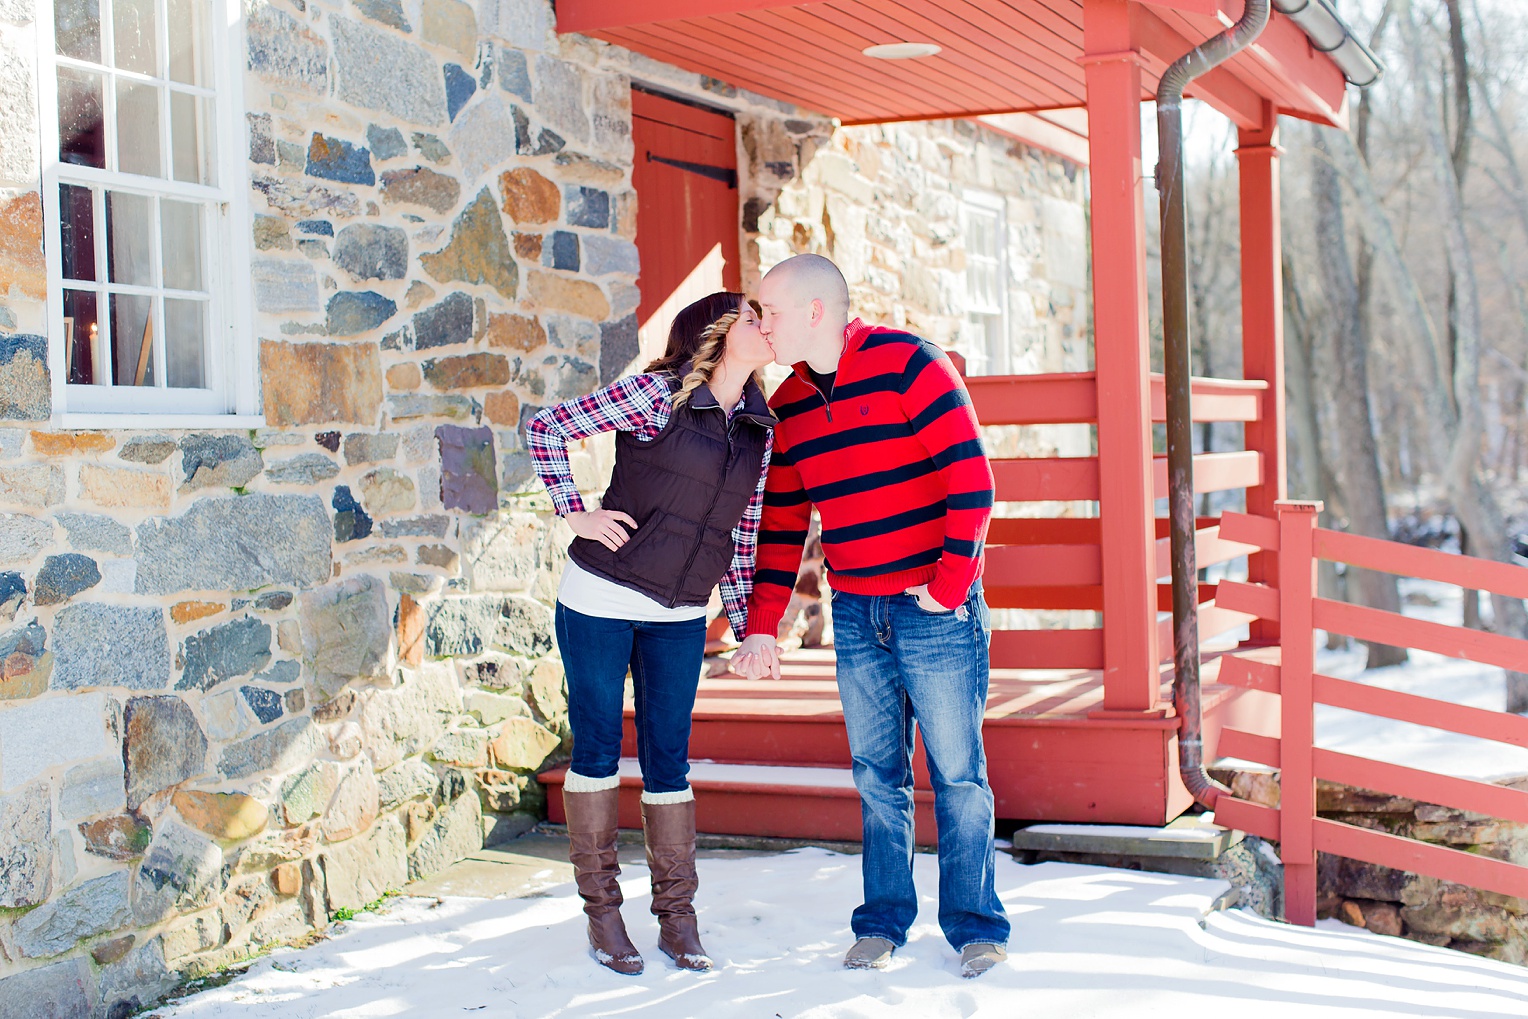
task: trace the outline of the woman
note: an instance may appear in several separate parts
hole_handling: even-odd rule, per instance
[[[566,672],[574,747],[563,793],[576,884],[585,902],[591,948],[601,964],[623,974],[639,974],[644,966],[621,921],[616,836],[624,681],[629,668],[634,686],[639,761],[643,778],[642,815],[661,949],[683,969],[709,970],[692,903],[696,886],[694,797],[687,781],[689,735],[705,640],[707,601],[718,582],[735,633],[743,634],[774,421],[755,373],[774,356],[760,330],[757,308],[738,294],[722,292],[695,302],[675,317],[665,354],[637,374],[577,400],[546,408],[530,420],[526,437],[538,474],[575,535],[557,597],[556,632]],[[599,510],[585,510],[569,467],[567,443],[612,429],[617,432],[615,468]]]

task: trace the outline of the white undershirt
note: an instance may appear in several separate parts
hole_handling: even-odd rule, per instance
[[[685,606],[670,608],[643,594],[583,569],[570,558],[561,577],[557,600],[573,611],[589,616],[649,622],[668,622],[704,618],[708,612],[706,606]]]

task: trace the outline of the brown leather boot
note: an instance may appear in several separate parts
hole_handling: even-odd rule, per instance
[[[660,923],[660,949],[681,968],[702,971],[712,969],[712,963],[700,942],[693,900],[698,883],[695,861],[696,846],[695,801],[691,800],[674,803],[642,803],[647,858],[652,882],[652,911]]]
[[[619,788],[612,788],[591,792],[562,792],[570,844],[570,860],[575,870],[575,882],[588,918],[588,937],[593,954],[601,964],[620,974],[635,975],[643,972],[644,962],[628,935],[619,911],[623,900],[618,881],[620,871],[617,853],[617,813]]]

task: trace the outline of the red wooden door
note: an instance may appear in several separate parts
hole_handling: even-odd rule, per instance
[[[644,91],[633,90],[634,184],[637,195],[637,237],[641,266],[638,318],[642,359],[661,355],[674,314],[691,302],[717,290],[740,290],[738,199],[735,124],[731,115],[690,105]]]

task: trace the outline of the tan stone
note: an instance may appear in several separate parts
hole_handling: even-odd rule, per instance
[[[457,203],[460,197],[460,184],[455,178],[424,167],[383,172],[380,181],[384,203],[418,205],[442,214],[449,212]]]
[[[429,360],[423,364],[423,376],[437,389],[449,390],[506,385],[511,377],[507,359],[502,355],[482,352]]]
[[[501,768],[532,769],[539,767],[550,753],[560,744],[559,737],[530,719],[512,718],[507,720],[499,734],[490,744],[489,750],[495,766]]]
[[[411,802],[404,808],[404,822],[406,839],[408,843],[412,844],[425,834],[429,829],[434,820],[436,812],[432,804],[425,802]]]
[[[90,953],[92,958],[98,965],[106,966],[121,960],[136,943],[136,935],[129,934],[124,936],[107,940],[96,945],[92,948]]]
[[[278,646],[289,653],[296,655],[302,654],[300,623],[294,619],[280,621],[277,628]]]
[[[52,655],[50,651],[36,657],[19,652],[14,652],[0,662],[0,701],[26,699],[38,696],[47,690],[52,664]]]
[[[595,284],[586,280],[566,277],[545,272],[530,272],[527,281],[527,297],[544,309],[568,312],[598,321],[608,318],[610,310],[608,301],[602,290]]]
[[[295,863],[283,863],[273,869],[270,876],[271,884],[278,894],[284,897],[294,896],[301,890],[302,882],[301,867]]]
[[[436,292],[432,287],[420,280],[411,281],[405,297],[405,305],[407,309],[414,310],[435,298]]]
[[[1402,935],[1403,927],[1399,906],[1386,902],[1363,901],[1358,903],[1363,919],[1362,926],[1374,933],[1387,936],[1398,937]]]
[[[170,507],[173,485],[171,476],[151,471],[112,467],[86,463],[80,466],[80,495],[88,502],[107,508],[143,508],[166,510]]]
[[[277,249],[282,250],[291,250],[294,246],[288,221],[281,217],[273,216],[257,216],[253,228],[253,236],[257,250]]]
[[[506,390],[488,394],[483,401],[485,417],[491,422],[508,427],[518,427],[520,412],[520,401],[514,393]]]
[[[400,658],[407,664],[416,666],[422,663],[424,649],[425,615],[423,608],[409,594],[402,594],[398,610],[397,634]]]
[[[41,198],[37,192],[30,192],[0,202],[0,297],[15,295],[40,300],[47,296],[46,266],[43,249],[43,222]]]
[[[420,265],[435,279],[442,282],[455,281],[490,285],[506,298],[514,299],[518,288],[518,267],[511,254],[508,240],[489,190],[485,187],[453,223],[451,241],[440,251],[419,256]]]
[[[422,22],[421,33],[424,40],[452,50],[470,65],[476,56],[478,30],[472,7],[458,0],[424,0],[422,7]]]
[[[377,345],[366,343],[287,343],[267,340],[261,342],[261,369],[266,419],[272,427],[333,422],[375,424],[383,395],[381,364]]]
[[[361,758],[346,767],[332,799],[319,825],[326,840],[332,843],[346,840],[368,829],[376,819],[380,811],[380,793],[374,770],[369,759]]]
[[[488,346],[513,349],[528,352],[538,349],[547,342],[547,335],[542,325],[536,318],[504,313],[490,313],[485,335]]]
[[[39,509],[55,505],[63,500],[64,492],[64,477],[62,469],[55,465],[26,465],[0,468],[0,503]]]
[[[543,236],[538,234],[514,233],[513,238],[514,249],[518,257],[533,262],[539,262],[542,253],[543,241]]]
[[[555,222],[560,214],[561,194],[556,184],[532,168],[520,167],[501,174],[499,180],[503,201],[503,211],[517,223],[534,224]]]
[[[415,484],[406,476],[390,468],[379,468],[369,472],[360,479],[359,486],[363,502],[368,512],[375,516],[407,512],[415,506]]]
[[[174,604],[171,609],[171,617],[174,622],[181,624],[214,615],[225,610],[227,606],[221,603],[200,601],[185,601]]]
[[[245,839],[262,831],[268,822],[269,813],[265,805],[244,793],[220,793],[186,790],[180,790],[172,798],[172,803],[187,823],[218,839],[234,841]]]
[[[32,431],[31,436],[33,450],[44,455],[73,455],[95,453],[112,449],[115,444],[111,437],[101,432],[86,432],[56,433]]]
[[[1365,927],[1365,920],[1362,909],[1356,901],[1350,900],[1344,900],[1338,908],[1336,918],[1349,925],[1360,927]]]
[[[385,375],[388,388],[394,391],[411,391],[417,389],[421,385],[422,377],[419,365],[410,362],[391,365]]]

